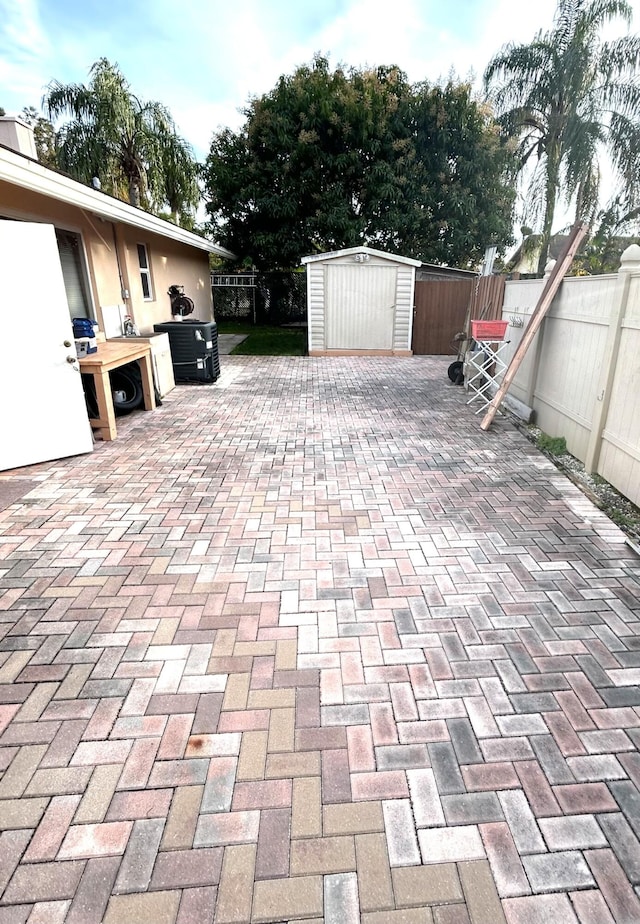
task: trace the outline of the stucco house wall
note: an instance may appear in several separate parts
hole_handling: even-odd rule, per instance
[[[25,155],[0,146],[0,218],[51,223],[57,228],[79,236],[80,253],[85,277],[89,312],[104,330],[103,306],[123,305],[143,335],[152,333],[154,324],[172,319],[168,287],[173,284],[183,285],[186,294],[195,301],[194,317],[210,321],[214,315],[209,279],[209,252],[232,257],[227,251],[197,236],[46,168]],[[150,298],[144,297],[138,252],[138,244],[145,244],[149,264],[151,287]],[[34,255],[34,271],[37,271],[37,255]]]
[[[129,312],[142,333],[152,333],[154,324],[172,319],[168,289],[171,284],[183,285],[185,293],[194,301],[194,316],[204,321],[213,319],[213,310],[208,253],[155,234],[120,225],[116,230],[120,260],[125,286],[131,296],[128,303]],[[151,272],[152,299],[144,300],[138,257],[138,243],[146,246]],[[110,281],[108,286],[113,287],[113,268],[108,259],[112,255],[102,252],[101,257],[107,257],[106,265],[97,272],[103,281],[108,274]],[[105,287],[105,297],[101,304],[114,304],[122,301],[119,297],[106,301],[107,287]],[[100,292],[104,282],[99,282]]]

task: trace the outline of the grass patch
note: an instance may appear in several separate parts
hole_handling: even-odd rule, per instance
[[[567,453],[566,439],[563,437],[552,437],[544,433],[540,433],[537,440],[537,444],[540,449],[547,452],[551,455],[556,456],[561,456]]]
[[[303,328],[287,328],[271,326],[255,326],[248,324],[221,322],[218,326],[218,332],[222,333],[246,335],[248,337],[232,351],[233,355],[286,355],[299,356],[306,355],[307,349],[307,331]]]
[[[629,533],[637,532],[640,527],[640,522],[637,515],[635,516],[614,508],[605,508],[608,516],[614,523],[624,530]]]
[[[256,329],[252,323],[246,322],[232,321],[226,320],[216,321],[218,333],[223,334],[249,334]]]

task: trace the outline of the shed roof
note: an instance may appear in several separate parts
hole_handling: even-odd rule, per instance
[[[439,274],[453,277],[468,278],[478,277],[479,273],[475,271],[462,269],[439,264],[435,264],[426,262],[422,262],[419,267],[426,273]]]
[[[301,262],[304,265],[315,262],[347,256],[359,254],[364,254],[372,257],[376,257],[417,267],[422,266],[421,261],[395,254],[391,254],[364,246],[359,246],[345,249],[302,257]]]
[[[44,166],[38,162],[5,146],[0,144],[0,180],[22,187],[76,207],[100,218],[121,223],[145,230],[229,259],[235,257],[230,251],[170,222],[166,221],[107,194],[87,186],[63,174]]]

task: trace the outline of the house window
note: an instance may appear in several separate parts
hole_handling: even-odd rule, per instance
[[[91,318],[92,314],[89,297],[80,236],[68,231],[56,228],[55,231],[70,315],[72,318],[77,317]]]
[[[153,296],[150,266],[147,247],[143,244],[138,243],[137,247],[141,281],[143,296],[144,300],[153,300]]]

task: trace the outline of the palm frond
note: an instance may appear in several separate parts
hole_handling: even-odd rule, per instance
[[[597,210],[600,181],[600,158],[609,150],[626,196],[640,185],[640,132],[640,36],[629,35],[609,42],[600,40],[603,26],[614,19],[631,22],[631,6],[627,0],[559,0],[551,31],[539,33],[529,45],[506,45],[490,62],[485,72],[486,93],[496,108],[503,130],[515,137],[521,165],[534,165],[528,192],[529,218],[544,216],[543,240],[549,238],[555,203],[560,194],[568,202],[575,201],[578,214],[591,219]]]
[[[60,165],[78,179],[88,183],[94,175],[99,177],[105,190],[129,200],[132,204],[161,209],[169,199],[168,183],[171,189],[172,211],[187,211],[196,205],[198,193],[196,181],[197,168],[191,149],[177,134],[175,124],[167,107],[156,101],[142,101],[132,92],[129,83],[116,65],[101,57],[90,69],[88,85],[51,83],[43,105],[52,117],[68,115],[71,120],[60,129],[58,143]]]
[[[93,117],[95,110],[95,100],[90,90],[83,85],[75,84],[64,85],[55,80],[49,84],[47,94],[43,97],[42,104],[44,110],[49,118],[56,118],[65,113],[69,114],[75,118],[83,118],[90,121]]]
[[[582,7],[581,16],[583,27],[588,33],[598,32],[602,26],[615,19],[620,18],[628,25],[632,23],[633,13],[631,4],[626,0],[590,0],[579,3]]]
[[[629,199],[640,198],[640,188],[637,180],[640,175],[640,122],[629,119],[616,112],[611,118],[609,132],[611,157],[624,194]]]
[[[627,78],[633,78],[640,63],[640,35],[628,35],[618,39],[603,43],[600,47],[598,58],[598,71],[606,81],[616,76],[625,74]]]
[[[637,80],[633,82],[622,80],[612,80],[606,83],[600,83],[593,87],[592,91],[585,99],[592,111],[599,111],[602,115],[603,120],[607,119],[610,114],[617,112],[632,120],[640,118],[640,84]]]

